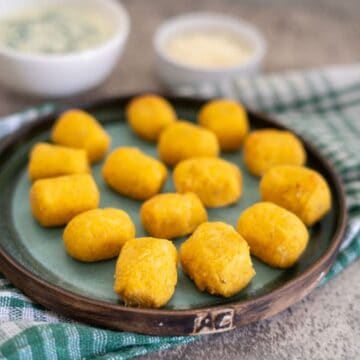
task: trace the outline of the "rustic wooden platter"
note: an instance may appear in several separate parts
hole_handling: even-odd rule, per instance
[[[345,201],[341,184],[335,172],[325,159],[311,146],[304,141],[308,156],[308,166],[318,170],[327,180],[331,188],[333,199],[333,209],[323,220],[310,229],[311,237],[309,245],[297,265],[287,270],[274,269],[253,258],[257,274],[249,286],[234,297],[226,299],[198,291],[189,278],[179,269],[179,281],[175,294],[164,309],[146,309],[125,307],[112,290],[115,260],[89,264],[85,264],[75,261],[66,254],[62,242],[62,228],[45,229],[38,225],[31,216],[28,198],[30,184],[26,172],[29,149],[38,141],[48,141],[51,127],[56,117],[55,113],[22,128],[0,144],[0,269],[11,282],[36,302],[65,316],[91,324],[108,328],[149,334],[172,335],[203,334],[223,331],[274,315],[302,298],[316,286],[329,269],[335,258],[343,236],[346,222]],[[112,148],[125,145],[137,146],[156,157],[156,147],[136,137],[130,130],[125,121],[124,109],[131,96],[125,96],[81,106],[96,116],[112,137]],[[226,208],[209,210],[210,221],[222,220],[234,225],[241,211],[259,199],[258,185],[260,181],[249,174],[243,164],[241,151],[222,157],[239,165],[242,170],[244,179],[244,195],[238,203]],[[101,163],[93,166],[93,173],[101,192],[101,207],[111,206],[126,209],[135,222],[138,236],[145,235],[139,221],[138,211],[141,203],[118,195],[107,187],[101,177]],[[181,118],[195,121],[197,111],[205,101],[190,98],[168,97]],[[274,120],[259,114],[249,111],[249,116],[252,128],[274,127],[284,128]],[[163,191],[173,190],[170,178]],[[184,239],[178,239],[174,242],[178,247]]]

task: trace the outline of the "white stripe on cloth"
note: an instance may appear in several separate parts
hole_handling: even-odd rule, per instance
[[[47,328],[41,327],[37,328],[43,340],[42,345],[46,360],[57,360],[58,358],[56,352],[56,343],[52,333],[52,331],[50,327],[45,327]]]
[[[326,68],[323,72],[324,72],[329,80],[332,84],[334,88],[340,88],[348,86],[358,79],[360,79],[360,64],[354,64],[352,65],[334,66]]]
[[[96,329],[95,329],[92,335],[94,340],[93,341],[93,351],[95,354],[99,354],[105,352],[107,341],[107,335],[104,331],[100,331]]]
[[[48,324],[46,321],[42,322],[38,322],[30,321],[23,319],[24,320],[12,321],[4,322],[0,323],[0,346],[7,340],[17,335],[28,328],[35,326],[41,325]]]
[[[30,344],[28,343],[27,338],[28,337],[22,336],[16,338],[15,343],[17,350],[17,356],[18,356],[20,360],[32,360],[33,358],[32,349]]]
[[[81,359],[80,346],[79,334],[78,334],[77,330],[72,327],[66,327],[65,330],[67,337],[68,344],[67,345],[69,354],[72,354],[74,360],[77,359]]]
[[[350,221],[347,227],[346,233],[343,240],[340,250],[341,251],[345,249],[350,245],[352,241],[356,236],[360,234],[360,217]]]

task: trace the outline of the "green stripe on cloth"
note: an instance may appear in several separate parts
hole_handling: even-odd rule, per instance
[[[178,89],[180,93],[190,95],[215,96],[229,96],[240,100],[252,108],[267,112],[276,117],[284,124],[296,131],[313,144],[332,162],[344,182],[349,216],[349,222],[341,250],[332,268],[323,279],[321,285],[328,281],[348,266],[360,256],[360,90],[360,65],[344,68],[322,69],[315,71],[295,72],[266,76],[255,80],[236,79],[218,84],[200,84],[195,88],[187,85]],[[16,289],[0,274],[0,359],[97,359],[125,359],[195,341],[195,337],[168,337],[146,336],[125,332],[116,332],[83,325],[57,315],[34,303]],[[24,123],[33,121],[41,114],[47,114],[55,108],[52,104],[46,104],[19,114],[15,114],[0,122],[0,136],[9,134]]]
[[[195,338],[176,336],[168,337],[150,336],[99,329],[75,323],[71,324],[63,323],[59,322],[55,323],[38,322],[31,326],[19,326],[15,323],[3,323],[0,328],[0,359],[24,359],[28,360],[69,359],[91,359],[95,358],[100,359],[110,358],[115,359],[125,359],[155,351],[168,349],[173,346],[192,342]],[[7,336],[9,338],[4,341]]]
[[[195,339],[191,337],[166,337],[150,336],[127,333],[117,332],[95,328],[79,324],[51,323],[52,324],[38,323],[24,329],[19,328],[19,333],[3,342],[0,347],[0,359],[24,359],[28,360],[69,359],[87,359],[92,358],[103,359],[108,358],[110,353],[112,359],[125,359],[144,354],[154,351],[167,349],[176,345],[189,343]],[[7,323],[5,326],[5,330],[0,328],[0,332],[6,332]],[[26,352],[27,358],[21,355]]]

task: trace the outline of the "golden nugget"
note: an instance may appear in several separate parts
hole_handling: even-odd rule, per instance
[[[279,165],[304,165],[306,158],[306,152],[299,138],[291,132],[273,129],[263,129],[261,130],[253,131],[246,138],[244,146],[244,160],[247,167],[251,174],[258,176],[261,176],[272,167]]]
[[[43,178],[56,177],[58,176],[82,173],[86,173],[90,172],[86,151],[81,149],[75,149],[62,146],[43,143],[38,143],[31,149],[28,171],[29,176],[32,181]]]
[[[104,209],[95,209],[84,212],[74,217],[67,225],[63,234],[63,238],[66,251],[72,257],[80,261],[87,262],[92,262],[110,259],[118,256],[123,245],[129,240],[135,238],[135,227],[129,215],[123,210],[112,208],[106,208]]]
[[[145,140],[156,141],[164,128],[176,121],[176,114],[174,109],[170,103],[165,98],[155,95],[148,94],[148,95],[137,96],[131,100],[126,109],[127,118],[130,126],[134,132]]]
[[[69,110],[60,115],[53,128],[52,133],[52,141],[57,144],[74,148],[84,149],[87,153],[90,163],[96,162],[102,159],[108,150],[111,142],[110,137],[96,119],[85,111],[73,109],[75,110]]]
[[[241,104],[233,100],[221,99],[216,99],[205,104],[200,110],[198,117],[198,121],[200,125],[212,131],[216,135],[220,145],[221,150],[226,151],[234,151],[239,149],[243,142],[248,132],[249,126],[246,109]]]
[[[303,223],[296,215],[285,209],[272,203],[266,202],[260,202],[248,208],[240,215],[237,225],[237,229],[242,237],[244,238],[250,247],[250,252],[268,265],[279,268],[286,268],[295,264],[303,253],[307,245],[309,239],[309,235],[307,229]]]
[[[193,232],[199,224],[207,221],[207,213],[203,205],[197,195],[193,193],[177,194],[179,193],[167,193],[157,195],[148,200],[142,205],[140,213],[143,226],[150,235],[156,237],[170,239],[187,235]]]
[[[177,121],[177,122],[167,127],[160,135],[158,146],[158,152],[161,160],[165,162],[168,165],[172,166],[185,159],[196,157],[217,157],[219,153],[219,145],[216,136],[211,131],[186,121]]]
[[[227,297],[234,295],[247,286],[251,280],[255,275],[255,271],[252,265],[248,244],[246,242],[232,226],[221,222],[208,222],[200,225],[190,237],[181,245],[180,254],[180,258],[183,269],[195,283],[198,288],[202,291],[206,290],[211,294]]]
[[[115,276],[114,291],[121,296],[126,305],[153,308],[157,308],[161,307],[167,303],[173,295],[177,281],[177,250],[170,240],[148,237],[131,239],[126,242],[122,249],[116,265]]]
[[[316,171],[305,167],[299,166],[282,165],[274,167],[267,171],[261,180],[260,185],[260,191],[263,201],[272,202],[296,214],[307,226],[311,226],[318,221],[328,213],[331,207],[331,193],[328,185],[325,179]]]
[[[85,211],[92,209],[97,208],[99,204],[100,196],[97,186],[91,175],[87,174],[77,174],[75,175],[69,175],[53,178],[41,179],[34,182],[30,190],[30,202],[33,215],[38,222],[45,227],[60,226],[66,224],[75,216]]]
[[[122,147],[113,151],[106,160],[102,170],[103,177],[108,185],[115,190],[123,195],[140,200],[145,200],[160,192],[167,177],[167,169],[161,162],[144,153],[135,147]]]
[[[240,197],[242,193],[242,176],[239,168],[233,164],[224,160],[217,158],[193,158],[181,162],[174,168],[173,177],[176,190],[178,193],[193,192],[197,194],[206,207],[222,207],[236,202]]]

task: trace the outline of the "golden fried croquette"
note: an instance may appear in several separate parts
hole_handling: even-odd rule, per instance
[[[273,129],[261,129],[250,133],[245,140],[244,149],[244,160],[247,167],[251,174],[258,176],[262,176],[269,169],[274,166],[281,165],[303,165],[306,160],[306,152],[299,138],[291,132]]]
[[[247,286],[255,274],[250,257],[249,247],[246,242],[232,226],[221,222],[208,222],[200,225],[190,237],[181,245],[180,252],[180,258],[183,269],[195,283],[198,288],[202,291],[206,290],[211,294],[221,295],[227,297],[234,295]]]
[[[299,166],[282,165],[274,167],[267,171],[261,180],[260,185],[260,189],[262,200],[272,202],[296,214],[307,226],[311,226],[323,217],[331,209],[331,195],[329,187],[325,179],[316,171],[305,167]]]
[[[219,153],[219,145],[216,136],[210,131],[206,129],[185,121],[179,121],[167,127],[162,133],[159,139],[158,148],[159,155],[162,161],[163,161],[168,165],[172,166],[185,159],[196,157],[217,157]]]
[[[176,121],[176,114],[174,109],[170,103],[165,98],[155,95],[148,94],[135,97],[129,103],[126,109],[127,118],[130,126],[134,132],[145,140],[156,141],[164,128]]]
[[[161,307],[167,303],[173,295],[177,281],[177,250],[170,240],[148,237],[143,237],[130,240],[126,242],[121,251],[116,265],[115,276],[114,291],[121,296],[126,305],[133,306],[139,306],[151,308],[157,308]]]
[[[129,197],[140,200],[145,200],[160,192],[167,177],[167,169],[161,162],[147,155],[135,147],[120,147],[115,150],[108,156],[102,169],[103,176],[107,184],[112,188],[122,194]]]
[[[60,226],[69,222],[72,218],[81,213],[88,210],[93,209],[98,207],[100,199],[100,195],[96,183],[90,174],[76,174],[74,175],[69,175],[53,178],[41,179],[34,182],[30,190],[30,202],[33,215],[38,222],[45,227]]]
[[[63,234],[63,238],[66,251],[72,257],[80,261],[87,262],[92,262],[114,258],[119,255],[120,250],[127,241],[135,237],[135,227],[129,215],[123,210],[112,208],[106,208],[104,209],[95,209],[84,212],[74,217],[67,225]]]
[[[60,145],[76,148],[84,149],[87,153],[89,161],[93,163],[102,159],[105,155],[109,148],[111,140],[109,136],[95,118],[95,117],[84,111],[75,109],[73,110],[69,110],[60,115],[53,128],[51,137],[53,142]]]
[[[240,234],[246,241],[250,247],[251,254],[257,257],[267,264],[274,267],[281,268],[286,268],[294,265],[302,254],[306,247],[309,239],[309,235],[307,229],[303,223],[296,215],[281,207],[269,202],[260,202],[244,210],[238,219],[237,228]]]
[[[216,99],[205,104],[201,109],[198,115],[198,121],[200,125],[212,131],[217,137],[222,151],[234,151],[239,149],[242,144],[244,139],[248,132],[249,126],[246,109],[241,104],[233,100],[221,99]]]
[[[167,193],[157,195],[149,199],[142,205],[140,213],[143,226],[150,235],[156,237],[170,239],[187,235],[193,232],[199,224],[207,221],[207,213],[200,200],[196,194],[192,193],[179,194],[177,193]]]
[[[173,175],[174,184],[177,192],[181,193],[190,192],[196,193],[205,206],[210,208],[226,206],[236,202],[240,197],[242,193],[242,176],[239,168],[233,164],[224,160],[217,158],[194,158],[180,162],[175,168]]]
[[[43,143],[38,143],[31,149],[28,171],[29,176],[32,181],[39,179],[44,178],[81,173],[87,173],[90,171],[86,152],[82,149],[75,149],[62,146]]]

